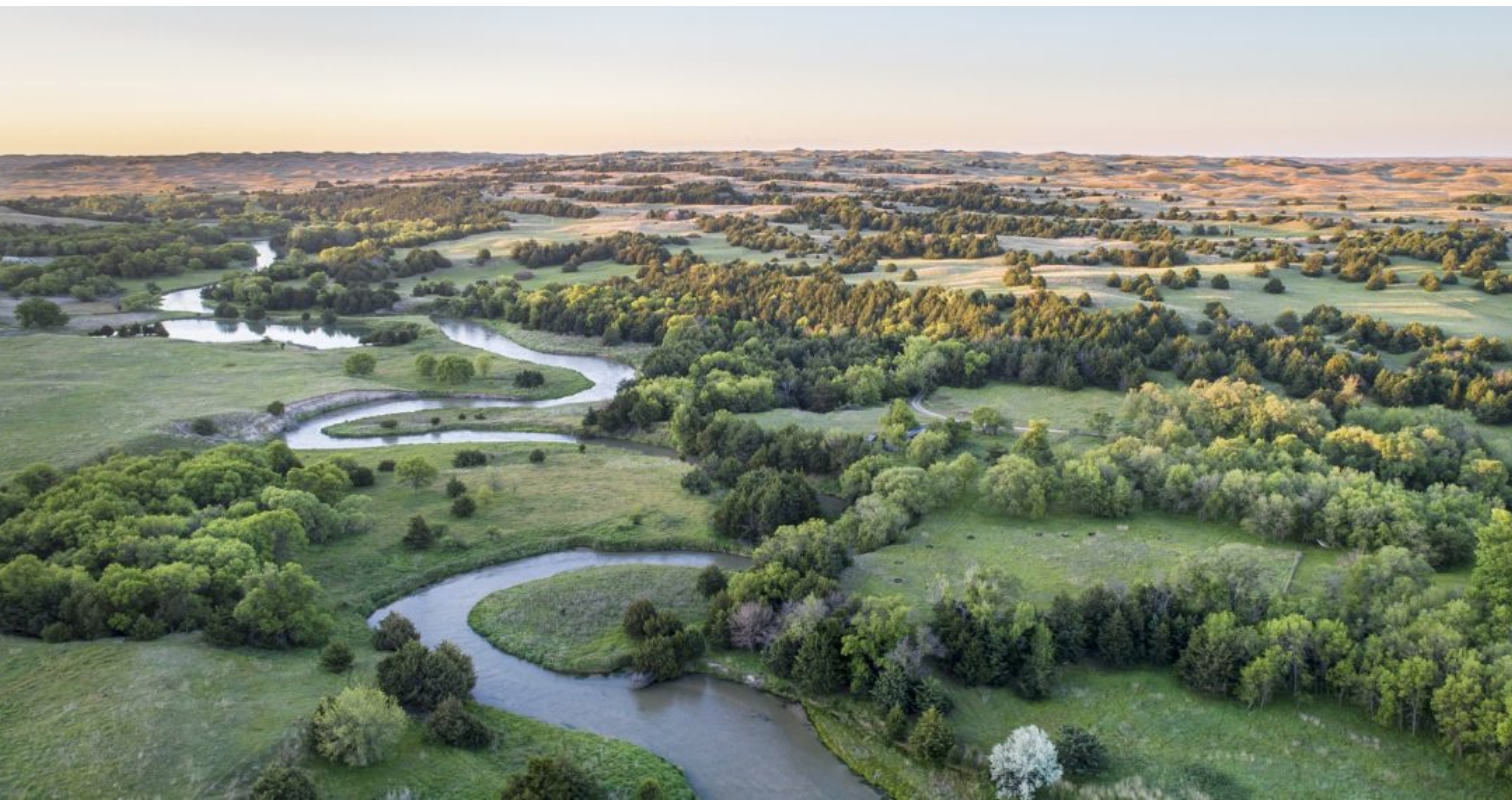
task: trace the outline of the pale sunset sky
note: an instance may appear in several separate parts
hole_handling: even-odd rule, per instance
[[[0,153],[144,154],[272,150],[565,152],[810,147],[1345,156],[1512,156],[1512,62],[1506,52],[1512,9],[770,9],[0,9]]]

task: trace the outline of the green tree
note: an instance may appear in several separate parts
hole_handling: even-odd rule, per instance
[[[372,354],[364,352],[357,352],[348,356],[343,363],[344,372],[350,376],[370,376],[376,368],[376,359]]]
[[[415,357],[415,367],[417,372],[421,377],[426,378],[434,377],[437,365],[437,360],[432,354],[421,354]]]
[[[269,766],[262,771],[251,789],[251,800],[317,800],[318,794],[315,785],[306,773],[300,770],[279,764]]]
[[[1004,427],[1005,423],[1003,416],[997,409],[987,406],[975,408],[971,413],[970,418],[973,425],[982,433],[988,435],[995,435]]]
[[[438,535],[421,515],[413,515],[408,522],[406,532],[402,540],[405,546],[417,550],[429,548],[438,539]]]
[[[320,657],[321,667],[328,672],[340,674],[349,670],[353,664],[354,656],[350,646],[343,641],[330,642],[321,652]]]
[[[376,689],[357,686],[347,688],[334,697],[322,701],[311,721],[311,738],[317,752],[326,759],[342,765],[360,767],[380,762],[392,752],[403,735],[409,719],[393,698]]]
[[[474,377],[475,371],[473,363],[463,356],[457,355],[448,355],[439,360],[435,368],[435,379],[445,385],[459,385],[467,383]]]
[[[62,327],[68,323],[68,316],[56,303],[42,298],[34,297],[23,301],[17,305],[14,312],[18,323],[25,329],[50,329]]]
[[[1041,419],[1030,420],[1024,433],[1020,435],[1013,445],[1012,453],[1029,459],[1039,466],[1048,466],[1054,463],[1055,458],[1049,442],[1049,425],[1048,421]]]
[[[480,354],[474,357],[473,363],[474,371],[478,377],[486,379],[490,375],[493,363],[493,358],[487,354]]]
[[[436,709],[426,721],[426,731],[428,738],[454,747],[466,749],[481,749],[489,746],[493,741],[493,735],[489,728],[468,710],[463,701],[456,697],[448,697],[439,704]]]
[[[244,580],[242,585],[244,596],[234,609],[234,619],[248,631],[249,642],[260,647],[281,648],[312,645],[324,640],[331,625],[331,618],[319,605],[320,588],[315,580],[307,576],[300,565],[290,563],[279,565],[267,564]]]
[[[434,482],[439,475],[439,470],[428,460],[421,456],[410,456],[399,461],[395,469],[395,476],[401,481],[410,485],[412,489],[417,490]]]
[[[979,490],[986,501],[996,509],[1009,516],[1036,519],[1044,517],[1047,512],[1051,486],[1051,474],[1028,458],[1016,454],[1003,457],[985,472],[979,483]]]
[[[406,643],[419,640],[419,634],[412,622],[406,617],[394,611],[390,611],[380,622],[373,632],[373,645],[375,649],[382,651],[396,651]]]
[[[599,800],[604,794],[584,771],[574,763],[560,756],[537,756],[529,759],[525,770],[510,777],[502,793],[502,800]]]
[[[937,708],[932,707],[925,710],[914,726],[908,741],[909,746],[920,760],[928,764],[937,765],[942,763],[955,743],[955,736],[943,713]]]

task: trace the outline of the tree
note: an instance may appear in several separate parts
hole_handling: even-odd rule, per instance
[[[350,376],[370,376],[376,368],[376,359],[372,354],[364,352],[358,352],[350,355],[345,359],[343,366],[345,373]]]
[[[524,771],[510,777],[502,794],[502,800],[597,800],[602,797],[602,792],[583,770],[574,763],[561,756],[543,757],[531,757]]]
[[[943,713],[937,708],[931,707],[925,710],[915,725],[909,737],[908,744],[920,760],[928,764],[937,765],[942,763],[955,743],[955,736]]]
[[[323,700],[312,718],[310,731],[316,751],[328,760],[344,765],[360,767],[380,762],[389,755],[401,738],[409,719],[391,696],[373,688],[356,686],[347,688],[333,698]]]
[[[758,543],[782,525],[793,525],[817,516],[819,512],[817,493],[802,475],[792,472],[781,472],[766,466],[743,473],[715,511],[714,526],[721,535]]]
[[[512,381],[515,387],[528,389],[542,386],[545,382],[544,374],[538,370],[532,369],[522,369],[513,376]]]
[[[1285,286],[1279,278],[1271,277],[1262,288],[1264,292],[1270,294],[1281,294],[1285,292]]]
[[[528,456],[529,463],[538,465],[543,463],[546,459],[546,454],[544,450],[539,448],[536,448],[531,451]]]
[[[492,368],[493,360],[491,356],[487,354],[478,354],[473,361],[474,371],[478,377],[485,378],[489,377]]]
[[[1050,473],[1025,456],[1009,455],[1003,457],[985,472],[979,483],[979,489],[985,500],[996,509],[1009,516],[1033,519],[1042,518],[1047,513],[1051,481]]]
[[[697,589],[704,598],[711,598],[715,595],[725,590],[728,585],[728,575],[716,564],[710,564],[700,571],[697,578]]]
[[[436,532],[421,515],[415,515],[410,518],[405,535],[402,540],[405,546],[417,550],[429,548],[439,538]]]
[[[1002,415],[997,409],[987,406],[975,408],[971,413],[970,418],[973,425],[982,433],[988,435],[996,435],[1004,425],[1004,419]]]
[[[474,264],[480,266],[487,264],[493,257],[490,249],[486,248],[480,248],[474,258]]]
[[[1029,459],[1039,466],[1048,466],[1054,463],[1054,455],[1049,442],[1049,425],[1047,421],[1042,419],[1034,419],[1029,421],[1026,431],[1015,441],[1012,450],[1013,454],[1022,456]]]
[[[354,656],[350,646],[344,642],[336,641],[328,644],[322,651],[320,655],[320,663],[323,669],[328,672],[340,674],[349,670],[353,664]]]
[[[406,617],[393,610],[380,621],[373,633],[373,645],[375,649],[382,651],[396,651],[406,643],[419,640],[419,634],[412,622]]]
[[[1494,626],[1505,632],[1512,623],[1512,514],[1503,509],[1492,509],[1489,521],[1477,530],[1474,565],[1471,576],[1471,596],[1487,611]]]
[[[927,467],[946,455],[949,451],[951,445],[950,436],[945,431],[935,430],[927,430],[921,432],[910,441],[907,451],[910,460],[915,464],[921,467]]]
[[[473,363],[464,356],[456,355],[449,355],[440,359],[435,368],[435,379],[441,383],[448,385],[459,385],[467,383],[474,377],[475,371]]]
[[[647,626],[658,617],[658,613],[654,605],[649,599],[639,598],[628,604],[622,616],[622,629],[630,639],[639,640],[648,637]]]
[[[463,495],[467,490],[466,485],[458,478],[453,475],[448,481],[445,487],[445,492],[448,498],[455,499]]]
[[[69,316],[55,303],[40,297],[33,297],[19,303],[15,308],[15,316],[21,327],[28,329],[51,329],[61,327],[67,324]]]
[[[1094,777],[1106,769],[1109,760],[1106,748],[1099,738],[1089,730],[1073,725],[1067,725],[1060,728],[1054,744],[1059,761],[1065,773],[1073,777]]]
[[[477,504],[475,500],[469,495],[462,495],[455,498],[451,505],[451,514],[458,518],[469,518],[476,512]]]
[[[1030,725],[1015,729],[1005,741],[994,746],[989,757],[989,773],[999,798],[1016,798],[1020,800],[1032,800],[1038,791],[1059,781],[1063,773],[1056,749],[1049,736],[1037,726]]]
[[[410,456],[399,461],[395,469],[395,475],[400,481],[408,484],[415,490],[434,482],[439,475],[439,470],[428,460],[420,456]]]
[[[319,584],[307,575],[299,564],[290,563],[281,565],[265,564],[262,569],[248,576],[242,583],[244,597],[235,607],[233,613],[236,622],[248,631],[249,642],[257,646],[275,648],[297,647],[318,643],[324,639],[331,625],[330,617],[319,605]]]
[[[269,766],[262,771],[251,789],[251,800],[317,800],[318,794],[313,782],[305,772],[283,765],[275,764]]]
[[[1210,284],[1211,288],[1219,290],[1226,290],[1231,287],[1229,280],[1225,275],[1220,273],[1213,276],[1210,280]]]
[[[421,354],[415,357],[415,367],[418,374],[424,378],[430,378],[434,376],[437,364],[437,360],[432,354]]]
[[[471,658],[449,641],[428,652],[420,642],[408,642],[397,651],[378,662],[377,674],[379,688],[405,706],[425,711],[432,710],[448,697],[467,698],[477,682]]]

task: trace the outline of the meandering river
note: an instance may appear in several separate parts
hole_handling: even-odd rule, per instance
[[[627,740],[658,754],[683,770],[697,795],[708,800],[742,800],[755,797],[850,799],[877,798],[876,794],[821,744],[801,708],[739,683],[694,675],[636,691],[627,676],[575,677],[555,673],[499,651],[469,628],[468,615],[475,604],[492,592],[567,571],[601,565],[634,563],[699,566],[715,563],[738,569],[747,563],[733,556],[698,553],[604,553],[569,551],[520,560],[472,571],[433,585],[374,612],[368,621],[371,626],[392,610],[411,618],[427,645],[452,640],[473,658],[479,679],[474,694],[480,702],[552,723]],[[446,398],[373,402],[313,417],[285,433],[286,442],[297,451],[436,442],[572,441],[571,437],[542,433],[454,431],[391,437],[335,438],[322,432],[328,426],[368,417],[442,408],[550,406],[612,399],[620,383],[634,376],[633,368],[604,358],[544,353],[527,348],[477,323],[440,319],[437,327],[453,341],[512,359],[577,371],[592,381],[591,387],[567,397],[536,401]],[[332,347],[342,332],[315,328],[307,333]]]
[[[452,430],[418,434],[354,438],[329,436],[324,429],[338,424],[371,417],[439,409],[519,407],[548,407],[567,404],[601,402],[612,398],[621,382],[634,376],[633,368],[604,358],[546,353],[527,348],[477,323],[455,320],[439,320],[435,323],[444,335],[456,342],[515,360],[576,371],[590,380],[593,385],[583,391],[561,398],[533,401],[475,398],[444,398],[380,401],[342,409],[311,418],[286,431],[285,440],[290,447],[299,450],[347,449],[430,443],[560,442],[574,442],[571,436],[548,433]]]
[[[707,800],[746,800],[750,798],[874,798],[878,796],[822,745],[800,708],[744,685],[694,674],[636,691],[627,676],[575,677],[559,674],[501,652],[470,628],[467,618],[473,606],[494,591],[585,567],[615,564],[652,564],[700,567],[714,562],[729,568],[742,568],[747,562],[732,556],[696,553],[605,553],[569,551],[530,558],[481,569],[443,581],[376,611],[367,621],[372,626],[393,610],[413,621],[427,646],[450,640],[473,658],[478,678],[474,696],[480,702],[555,724],[627,740],[648,749],[683,769],[696,795]]]

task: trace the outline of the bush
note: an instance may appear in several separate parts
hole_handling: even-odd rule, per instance
[[[660,783],[654,778],[646,777],[636,789],[635,800],[660,800],[664,795]]]
[[[252,787],[250,797],[254,800],[316,800],[318,796],[314,783],[303,771],[289,767],[275,764],[264,769]]]
[[[343,642],[330,642],[321,652],[320,657],[321,667],[328,672],[339,674],[348,671],[354,662],[354,655],[349,645]]]
[[[217,425],[213,419],[206,417],[194,418],[190,424],[190,431],[194,434],[198,436],[206,437],[214,435],[217,431]]]
[[[468,711],[463,702],[455,697],[448,697],[439,704],[426,723],[426,733],[429,738],[453,747],[468,749],[482,749],[492,744],[493,734],[484,724]]]
[[[646,636],[646,626],[655,619],[658,613],[654,605],[649,599],[641,598],[630,603],[625,609],[622,619],[622,627],[625,633],[633,639],[639,640]]]
[[[317,753],[335,763],[359,767],[380,762],[389,755],[403,735],[409,719],[392,697],[378,690],[367,687],[349,687],[333,698],[322,700],[311,721],[311,740]]]
[[[684,474],[681,480],[681,487],[691,493],[699,495],[706,495],[713,491],[713,483],[708,474],[701,469],[696,468]]]
[[[546,454],[544,450],[537,448],[538,449],[533,449],[529,455],[529,462],[533,464],[542,464],[546,459]]]
[[[1279,278],[1272,278],[1263,286],[1263,291],[1270,294],[1281,294],[1285,292],[1285,287]]]
[[[377,670],[378,687],[403,705],[424,711],[434,710],[449,697],[466,699],[477,682],[472,660],[453,643],[445,641],[434,650],[428,652],[420,642],[410,642],[379,662]]]
[[[407,530],[403,540],[404,545],[412,549],[426,549],[433,545],[438,537],[437,533],[433,530],[422,516],[416,515],[410,518]]]
[[[449,498],[454,499],[459,497],[466,493],[467,489],[466,485],[456,477],[451,477],[447,483],[445,489],[446,494]]]
[[[699,573],[697,580],[697,589],[704,598],[711,598],[726,588],[728,584],[728,576],[717,564],[710,564]]]
[[[502,793],[503,800],[597,800],[603,796],[601,791],[581,768],[561,756],[537,756],[529,760],[525,771],[510,777]]]
[[[544,385],[545,381],[545,377],[540,371],[531,369],[524,369],[513,376],[513,384],[519,388],[534,388]]]
[[[399,425],[399,421],[395,419],[384,419],[379,422],[380,428],[387,430],[392,430],[397,429]]]
[[[462,495],[455,498],[451,506],[451,514],[458,518],[469,518],[477,511],[477,503],[469,495]]]
[[[1102,773],[1108,765],[1108,756],[1105,745],[1092,732],[1078,726],[1068,725],[1060,728],[1055,744],[1060,763],[1066,774],[1075,777],[1091,777]]]
[[[910,747],[921,761],[934,765],[942,764],[955,742],[955,736],[943,714],[939,709],[932,707],[926,710],[915,725],[908,741]]]
[[[386,459],[379,462],[377,469],[378,472],[386,472],[391,473],[395,471],[396,466],[396,462],[390,459]]]
[[[373,632],[373,645],[375,649],[382,651],[396,651],[409,642],[419,641],[419,634],[411,621],[397,612],[392,611],[383,618]]]
[[[372,354],[364,352],[356,352],[347,357],[343,363],[344,372],[350,376],[370,376],[376,368],[376,359]]]
[[[421,354],[416,357],[414,362],[417,374],[421,377],[426,378],[434,377],[437,364],[437,360],[433,355],[427,354]]]
[[[1231,287],[1227,276],[1222,274],[1218,274],[1213,276],[1209,283],[1212,289],[1225,290]]]
[[[49,329],[61,327],[67,324],[68,316],[56,303],[42,298],[34,297],[21,302],[17,305],[14,312],[17,320],[21,327],[28,329]]]
[[[459,450],[454,454],[452,462],[453,467],[458,468],[466,468],[484,466],[487,462],[487,458],[486,454],[479,450]]]
[[[282,416],[285,412],[286,408],[284,402],[275,400],[266,407],[266,412],[274,416]]]

